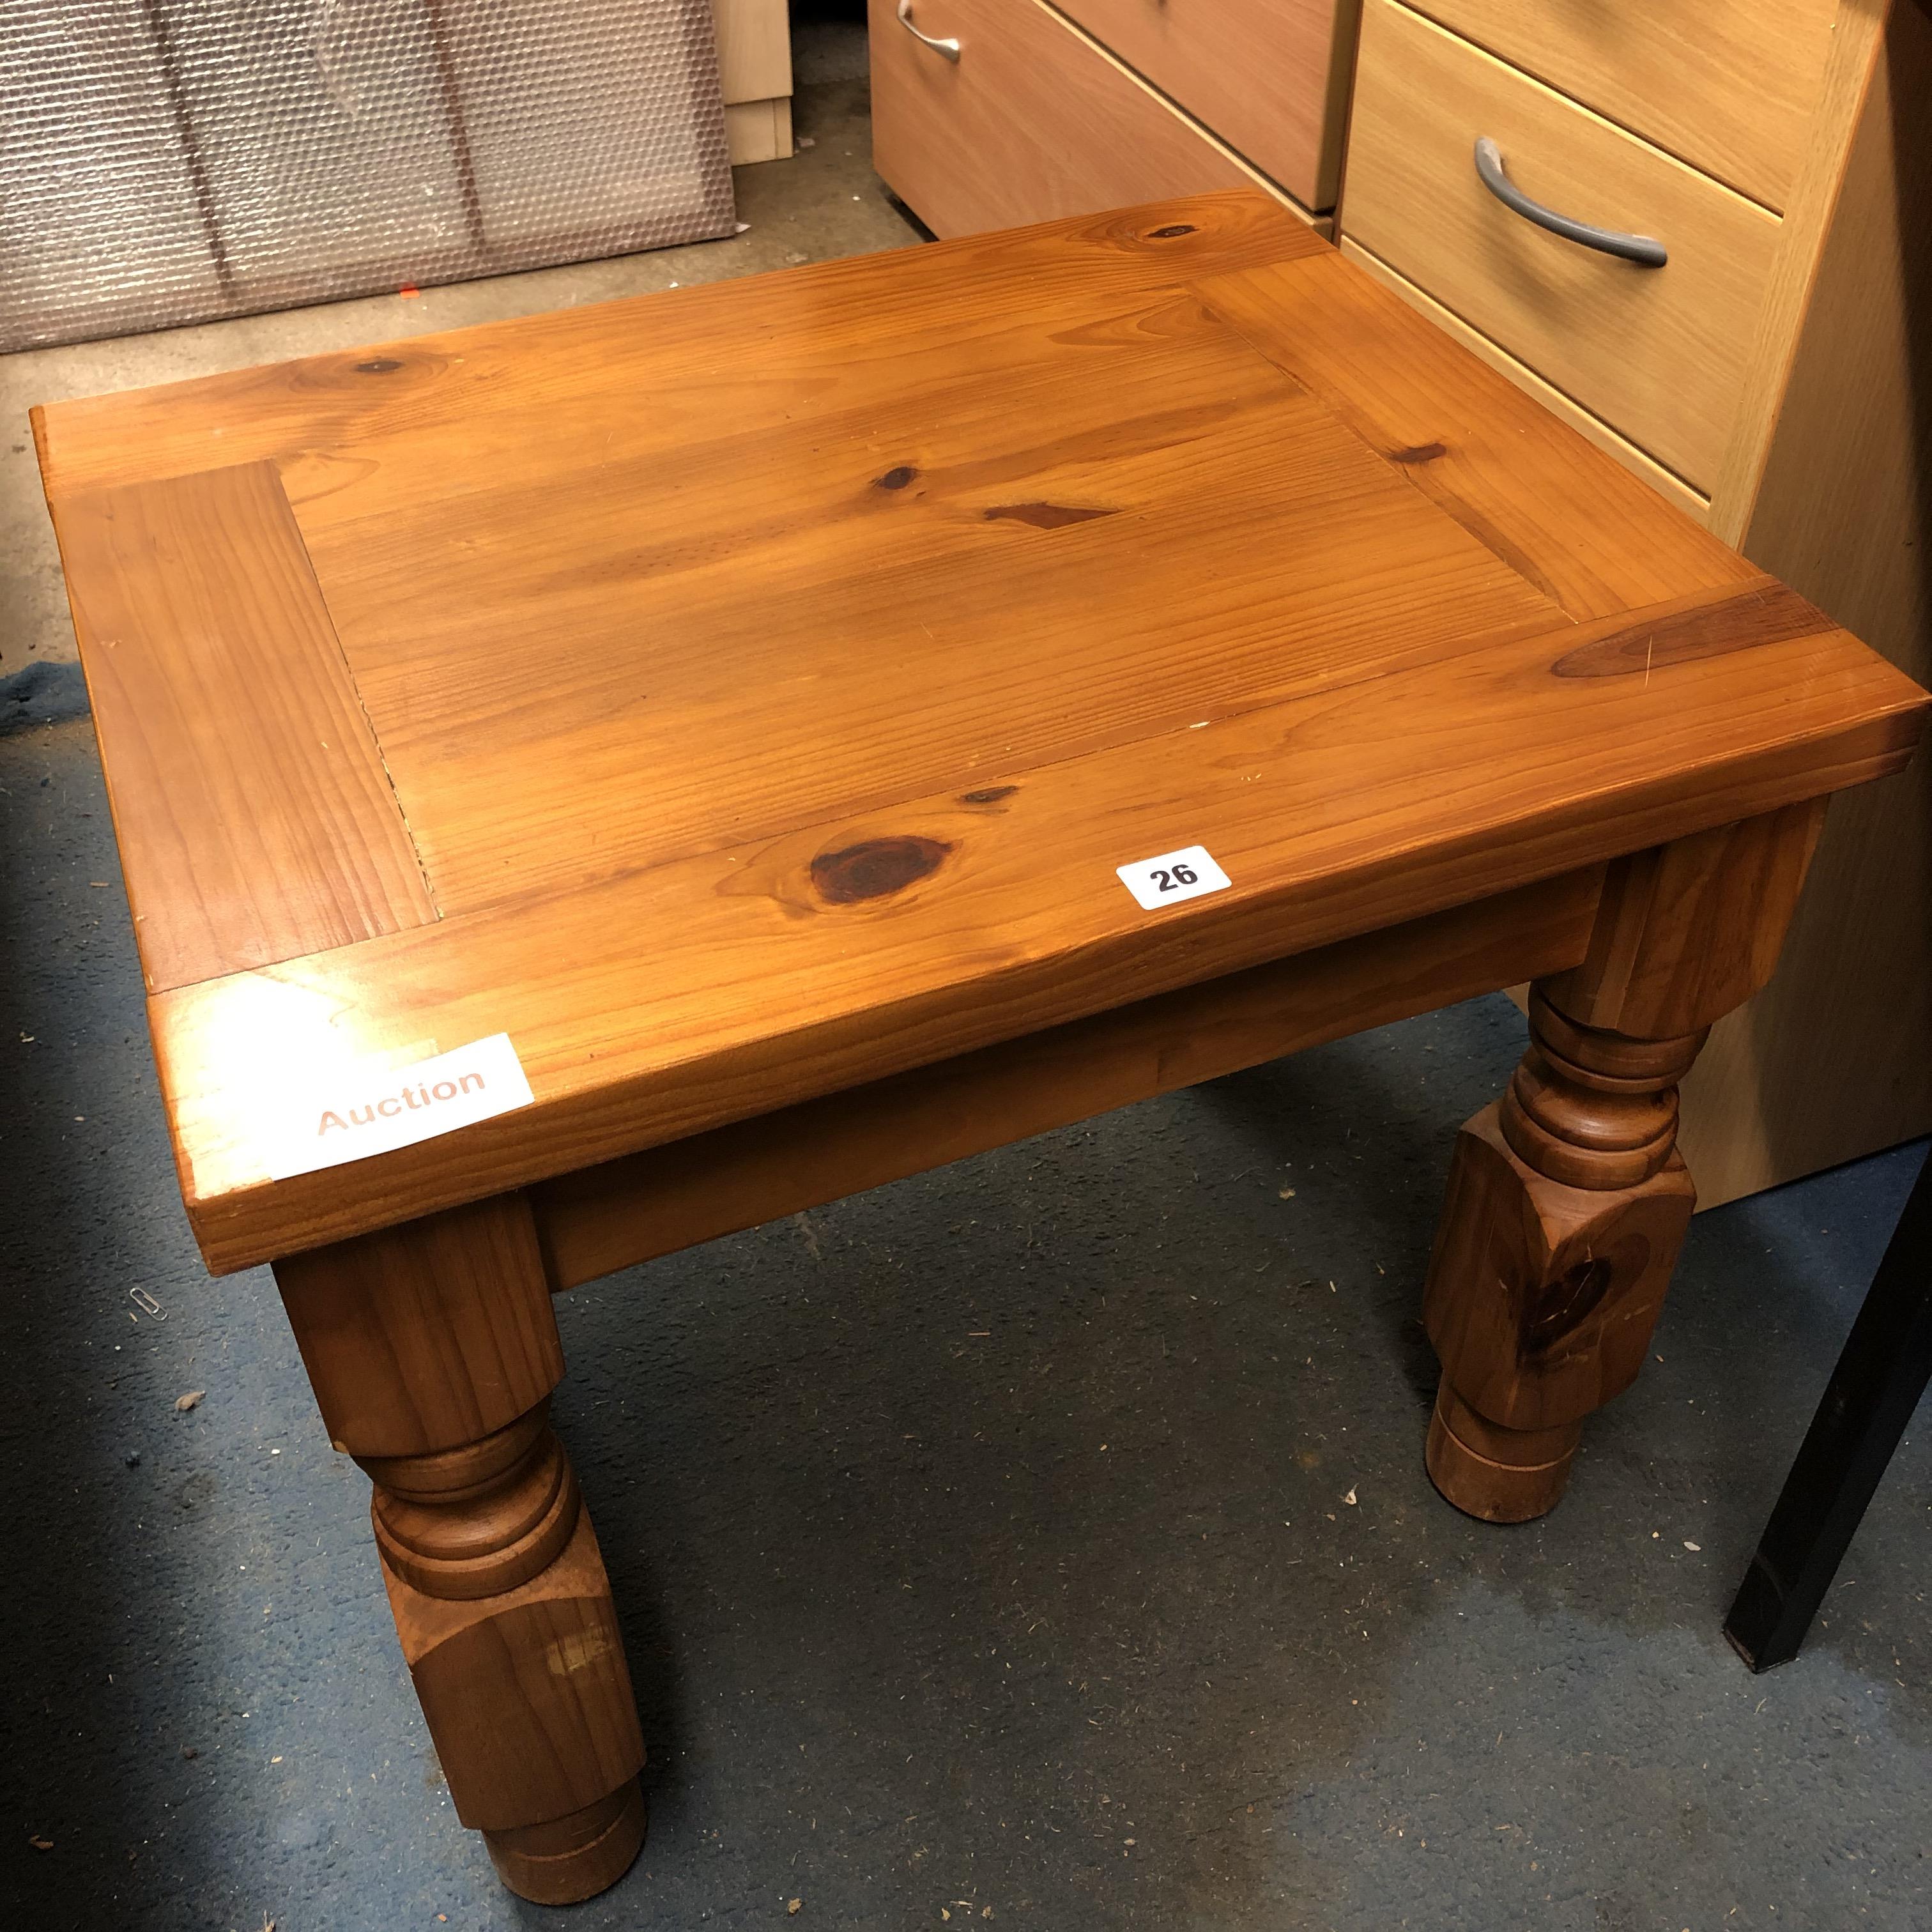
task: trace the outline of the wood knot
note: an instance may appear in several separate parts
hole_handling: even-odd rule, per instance
[[[1432,441],[1424,444],[1398,448],[1389,453],[1389,460],[1398,464],[1406,466],[1419,466],[1436,460],[1447,454],[1446,445],[1439,441]]]
[[[1058,528],[1101,518],[1114,513],[1107,508],[1036,502],[992,507],[982,512],[985,520],[1012,520],[1040,529]]]
[[[1019,788],[1015,785],[1007,784],[982,788],[961,794],[961,802],[976,805],[985,805],[997,802],[1016,794]]]
[[[402,362],[398,358],[378,357],[353,364],[356,372],[367,374],[384,374],[394,371],[404,367]]]
[[[1622,617],[1565,652],[1552,665],[1554,675],[1569,678],[1649,675],[1660,668],[1769,644],[1797,640],[1828,632],[1832,621],[1796,593],[1778,584],[1768,582],[1759,587],[1676,610],[1664,610],[1634,622]]]
[[[1631,1232],[1614,1242],[1606,1252],[1591,1256],[1528,1292],[1519,1316],[1519,1334],[1524,1351],[1534,1355],[1545,1353],[1570,1336],[1588,1319],[1619,1283],[1639,1280],[1649,1263],[1652,1245],[1645,1236]]]
[[[814,857],[809,871],[817,892],[830,904],[845,904],[887,896],[900,891],[935,871],[953,848],[950,844],[915,835],[874,838]]]
[[[1196,226],[1190,224],[1173,224],[1150,231],[1150,238],[1162,239],[1178,238],[1198,232]]]
[[[916,467],[906,464],[895,466],[873,480],[873,488],[895,491],[904,489],[917,478],[919,472]]]

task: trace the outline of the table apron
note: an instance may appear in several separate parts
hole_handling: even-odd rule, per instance
[[[1580,964],[1587,950],[1604,870],[1592,866],[1482,900],[1153,998],[591,1167],[528,1190],[551,1288],[559,1291],[649,1259],[1333,1040]]]

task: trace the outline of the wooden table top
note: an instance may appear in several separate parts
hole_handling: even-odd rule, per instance
[[[1679,514],[1258,194],[1234,193],[546,315],[38,411],[35,424],[107,772],[185,1200],[210,1265],[226,1270],[496,1191],[1862,781],[1906,761],[1927,700],[1916,686]],[[263,1126],[291,1089],[339,1070],[403,1064],[502,1033],[522,1060],[532,1103],[407,1148],[272,1181]],[[1227,888],[1144,910],[1115,868],[1199,845],[1226,872]]]

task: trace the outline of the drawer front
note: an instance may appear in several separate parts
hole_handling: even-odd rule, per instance
[[[1797,170],[1831,41],[1836,0],[1414,0],[1418,10],[1748,196],[1778,210],[1785,206]]]
[[[1310,209],[1332,208],[1338,176],[1348,62],[1353,41],[1354,0],[1058,0],[1060,8]]]
[[[1340,226],[1358,243],[1700,491],[1709,492],[1734,416],[1778,229],[1778,218],[1390,0],[1366,0]],[[1478,180],[1472,151],[1484,135],[1498,142],[1512,181],[1533,199],[1588,223],[1658,238],[1670,250],[1666,266],[1644,268],[1549,233],[1502,204]]]
[[[874,168],[937,235],[949,237],[1255,183],[1250,171],[1036,0],[913,0],[913,21],[920,34],[959,41],[956,63],[922,44],[896,16],[896,0],[871,0],[869,14]]]

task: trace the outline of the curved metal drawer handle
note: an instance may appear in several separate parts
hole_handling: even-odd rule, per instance
[[[1652,238],[1601,227],[1569,218],[1531,199],[1510,182],[1498,146],[1492,138],[1481,137],[1475,143],[1474,159],[1478,176],[1489,191],[1514,212],[1548,231],[1582,245],[1652,268],[1664,266],[1669,259],[1665,245]],[[904,18],[907,0],[902,0],[901,17]]]
[[[956,38],[938,38],[926,35],[912,22],[910,0],[898,0],[897,19],[902,26],[925,46],[938,52],[950,62],[958,63],[961,56],[961,44]]]

